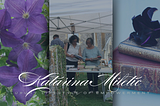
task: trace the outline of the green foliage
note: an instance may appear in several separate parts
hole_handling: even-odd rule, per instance
[[[6,93],[6,100],[8,104],[8,106],[12,106],[13,100],[13,95],[10,91]]]
[[[36,59],[38,63],[38,66],[35,68],[41,67],[47,70],[48,70],[49,66],[48,68],[49,64],[49,60],[47,58],[47,52],[46,54],[45,50],[44,50],[40,52],[39,51],[38,58],[35,56]]]
[[[7,102],[1,101],[0,102],[1,106],[7,106]]]
[[[46,18],[49,17],[49,7],[45,4],[43,4],[42,11],[43,9],[42,13]]]
[[[55,48],[53,52],[54,61],[55,71],[56,72],[60,73],[58,74],[59,78],[64,77],[62,81],[63,82],[65,81],[67,77],[66,72],[66,57],[64,51],[64,50],[61,46],[57,45],[55,45],[51,47]],[[72,105],[73,106],[77,106],[76,100],[74,96],[73,97],[72,93],[69,92],[68,87],[69,86],[62,86],[60,83],[57,87],[56,85],[56,101],[58,106],[70,106],[71,103]],[[72,99],[68,99],[68,97],[70,98]]]
[[[12,49],[13,48],[2,46],[4,45],[0,42],[1,47],[0,52],[0,68],[2,66],[6,66],[7,65],[6,61],[8,58],[8,56],[10,52]]]

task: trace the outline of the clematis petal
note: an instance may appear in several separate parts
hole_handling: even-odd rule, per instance
[[[3,30],[0,32],[0,36],[2,44],[7,47],[13,47],[17,46],[20,42],[23,42],[22,39],[16,37],[13,33]]]
[[[34,54],[35,52],[35,56],[37,56],[39,52],[43,50],[41,47],[41,45],[37,44],[30,44],[29,48]]]
[[[19,82],[14,86],[13,90],[13,94],[18,101],[24,104],[26,104],[26,100],[27,102],[30,98],[31,100],[31,98],[34,94],[34,91],[27,96],[26,95],[28,92],[35,88],[34,86],[30,86],[28,87],[24,86],[24,84],[20,82]]]
[[[30,15],[35,14],[40,14],[42,12],[42,8],[44,1],[45,0],[28,0],[26,1],[27,13],[28,11]]]
[[[12,19],[12,21],[11,28],[8,30],[15,34],[15,36],[19,38],[26,34],[27,30],[26,23],[25,19],[21,18],[16,18]]]
[[[24,41],[28,43],[36,43],[40,41],[41,39],[41,35],[39,34],[27,33],[29,34],[24,37]]]
[[[42,68],[38,68],[31,71],[32,72],[33,72],[38,75],[39,75],[40,78],[38,79],[41,79],[48,75],[49,73],[49,71]],[[37,84],[36,82],[35,86],[39,87],[44,85],[45,84],[44,82],[41,86],[41,83],[45,80],[49,80],[49,78],[44,78],[46,79],[40,80]],[[35,78],[35,80],[36,80],[36,79]]]
[[[41,34],[47,32],[48,32],[47,23],[46,18],[41,14],[37,15],[33,15],[29,17],[27,23],[28,29],[30,33]]]
[[[18,45],[18,46],[13,48],[13,49],[9,54],[8,59],[13,61],[17,62],[17,59],[21,52],[24,50],[22,45]]]
[[[25,0],[5,0],[5,4],[4,5],[5,7],[11,15],[13,17],[22,17],[22,15],[25,10]]]
[[[1,67],[0,68],[0,83],[1,83],[5,86],[9,87],[12,86],[18,82],[18,76],[20,73],[20,72],[17,68],[13,67],[3,66]]]
[[[18,65],[20,70],[22,71],[20,72],[27,72],[36,67],[37,65],[37,61],[34,56],[32,51],[28,49],[29,50],[23,50],[18,57],[17,62]]]
[[[6,9],[2,9],[1,11],[0,9],[0,29],[3,30],[1,29],[6,29],[10,28],[11,22],[11,17],[9,13]]]

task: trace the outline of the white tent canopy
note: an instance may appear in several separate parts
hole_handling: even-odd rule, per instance
[[[75,33],[99,33],[97,32],[106,33],[111,33],[112,31],[112,0],[50,0],[50,32],[61,33],[67,34],[72,33],[73,29],[71,29],[71,26],[75,26]],[[73,25],[70,24],[73,23]]]

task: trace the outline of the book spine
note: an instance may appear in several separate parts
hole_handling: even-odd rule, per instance
[[[160,73],[160,69],[156,68],[149,67],[137,66],[132,65],[128,64],[116,63],[116,61],[113,65],[113,70],[114,74],[115,72],[117,73],[121,72],[121,74],[116,79],[120,80],[119,81],[124,78],[124,76],[128,75],[130,76],[125,79],[126,81],[126,83],[130,81],[131,78],[136,77],[138,78],[143,77],[141,78],[141,82],[138,86],[134,86],[132,83],[132,86],[130,86],[131,82],[128,84],[129,86],[124,85],[122,86],[120,85],[119,87],[124,89],[128,89],[140,91],[156,93],[160,93],[160,76],[159,78]]]
[[[121,53],[129,55],[138,57],[146,59],[155,61],[160,62],[160,52],[153,50],[151,50],[144,48],[136,46],[128,45],[129,44],[120,43],[118,47],[118,51]]]

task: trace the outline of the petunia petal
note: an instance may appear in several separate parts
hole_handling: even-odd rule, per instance
[[[30,33],[41,34],[47,32],[48,32],[47,23],[46,18],[41,14],[37,15],[33,15],[29,17],[27,23],[28,29]]]
[[[5,0],[5,5],[4,3],[5,7],[11,15],[13,17],[22,17],[22,15],[25,10],[25,0]]]
[[[31,98],[34,94],[34,91],[27,96],[26,95],[28,92],[35,88],[34,86],[30,86],[28,87],[24,86],[24,84],[20,82],[19,82],[14,86],[13,90],[13,94],[18,101],[24,104],[26,104],[26,100],[27,102],[30,98],[31,100]]]
[[[1,67],[0,68],[0,83],[1,83],[5,86],[9,87],[12,86],[18,82],[18,76],[20,73],[20,72],[17,68],[13,67],[3,66]]]
[[[156,8],[147,7],[142,13],[142,16],[143,18],[148,20],[149,21],[153,20],[152,19],[153,13],[158,9]]]
[[[27,0],[26,2],[27,12],[29,12],[31,14],[40,14],[42,12],[42,8],[44,1],[45,0]]]
[[[26,22],[25,19],[21,18],[16,18],[12,19],[12,21],[11,28],[8,30],[15,34],[15,36],[19,38],[26,34],[27,30],[26,26]]]
[[[32,51],[28,49],[29,50],[23,50],[18,57],[17,62],[18,65],[20,70],[22,71],[20,72],[27,72],[31,70],[37,66],[37,61],[34,56]]]
[[[37,56],[39,52],[43,50],[41,47],[41,45],[37,44],[30,44],[29,50],[30,49],[34,54],[35,52],[35,56]]]
[[[27,33],[29,34],[24,37],[24,41],[28,43],[36,43],[40,41],[41,39],[41,35],[39,34]]]
[[[1,30],[4,29],[2,30],[10,28],[11,22],[11,17],[9,13],[6,9],[2,9],[1,11],[0,9],[0,28]]]
[[[13,47],[17,46],[20,42],[23,42],[22,39],[16,37],[13,33],[3,30],[0,32],[0,36],[2,44],[7,47]]]
[[[141,16],[142,15],[139,15],[133,18],[132,19],[132,23],[135,31],[137,32],[141,32],[143,29],[141,21],[143,20]]]

